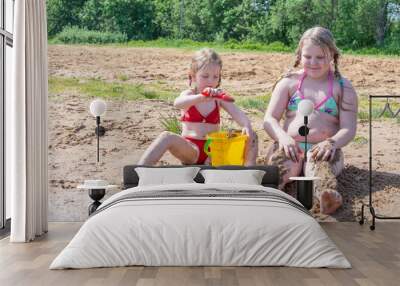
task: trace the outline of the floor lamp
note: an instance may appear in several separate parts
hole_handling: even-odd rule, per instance
[[[305,151],[305,157],[304,161],[307,162],[307,136],[309,132],[308,123],[308,116],[312,114],[314,110],[314,105],[312,101],[307,99],[301,101],[298,105],[298,111],[304,118],[304,125],[300,127],[298,131],[301,136],[304,136],[305,140],[305,148],[304,153]]]
[[[96,126],[95,133],[97,136],[97,162],[99,162],[99,137],[104,135],[105,133],[105,128],[101,126],[100,125],[100,116],[101,116],[105,113],[106,109],[106,105],[105,101],[98,99],[95,100],[90,103],[90,111],[93,116],[95,116],[96,120]]]
[[[303,175],[303,177],[292,177],[289,179],[297,181],[297,199],[308,209],[312,209],[313,199],[313,180],[317,179],[314,177],[307,177]],[[307,162],[307,136],[309,132],[308,123],[308,116],[312,114],[314,110],[314,105],[312,101],[305,99],[298,104],[298,111],[304,118],[304,125],[300,127],[298,131],[300,135],[304,137],[304,141],[305,145],[304,150],[304,162]]]

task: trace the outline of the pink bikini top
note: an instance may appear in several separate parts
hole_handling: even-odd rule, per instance
[[[338,108],[336,102],[333,97],[333,90],[334,82],[333,75],[332,71],[329,71],[328,78],[329,81],[328,86],[328,93],[323,100],[314,106],[314,109],[335,116],[338,114]],[[305,78],[306,78],[307,74],[308,73],[304,72],[298,82],[297,88],[295,92],[289,100],[288,105],[288,109],[292,111],[297,111],[299,102],[305,98],[305,97],[301,89]]]

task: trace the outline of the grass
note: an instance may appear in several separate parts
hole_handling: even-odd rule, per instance
[[[162,125],[166,131],[169,131],[177,134],[181,134],[182,130],[181,123],[178,118],[174,115],[173,114],[169,114],[166,116],[162,115],[160,120]]]
[[[176,96],[176,92],[162,88],[157,84],[150,84],[146,85],[142,84],[135,84],[112,82],[107,82],[98,78],[83,79],[60,77],[49,77],[49,90],[51,95],[75,92],[91,98],[95,97],[114,100],[128,100],[151,99],[159,99],[168,101],[172,101]]]
[[[66,93],[77,93],[90,98],[102,98],[110,100],[132,100],[157,99],[171,102],[177,97],[177,92],[167,87],[161,83],[146,84],[134,84],[126,82],[129,78],[124,74],[116,76],[119,82],[111,82],[105,81],[100,78],[95,78],[83,79],[63,77],[49,77],[49,90],[51,96]],[[235,95],[235,102],[237,106],[263,115],[270,101],[271,94],[264,95],[251,96]],[[387,100],[374,99],[372,111],[372,119],[391,119],[392,115],[387,111],[380,116]],[[369,103],[367,95],[360,95],[359,106],[358,119],[365,122],[369,117]],[[162,117],[162,123],[167,130],[176,133],[180,133],[180,124],[174,116],[169,115]],[[400,108],[400,102],[396,102],[391,99],[390,105],[393,112],[396,113]],[[398,116],[395,122],[400,123],[400,116]]]
[[[188,39],[170,39],[162,38],[155,40],[149,40],[145,41],[141,40],[134,40],[128,41],[124,40],[119,42],[114,40],[109,40],[108,35],[103,37],[106,39],[99,39],[100,35],[93,36],[89,37],[87,36],[87,31],[82,32],[82,40],[76,39],[79,37],[79,33],[72,33],[68,30],[67,35],[61,34],[48,39],[48,44],[66,44],[85,45],[89,44],[95,46],[126,47],[165,48],[180,48],[190,50],[197,50],[206,47],[214,48],[219,51],[229,51],[233,50],[238,51],[251,51],[274,52],[294,52],[295,47],[286,46],[280,42],[265,43],[250,41],[244,41],[240,42],[235,40],[231,40],[223,42],[199,42]],[[91,41],[86,40],[88,37]]]
[[[117,44],[118,46],[139,47],[175,48],[180,48],[192,50],[196,50],[205,47],[213,48],[219,51],[233,51],[231,50],[247,52],[248,51],[273,52],[292,53],[296,50],[296,46],[288,46],[278,41],[270,43],[266,43],[246,40],[244,41],[229,40],[224,42],[199,42],[188,39],[170,39],[160,38],[160,39],[144,41],[142,40],[132,40],[125,43]],[[358,55],[387,56],[400,56],[400,48],[386,47],[363,47],[365,48],[351,49],[346,48],[341,51],[345,54]]]
[[[169,101],[173,101],[177,95],[176,91],[174,91],[165,87],[155,83],[146,85],[142,84],[134,84],[122,82],[108,82],[98,78],[83,79],[62,77],[49,77],[49,90],[51,95],[75,92],[90,97],[97,97],[106,99],[125,100],[152,99],[157,99]],[[256,96],[235,96],[237,106],[264,112],[269,102],[270,96],[268,93],[268,95]],[[123,75],[118,75],[117,78],[121,81],[127,81],[127,76]]]
[[[148,85],[125,83],[128,78],[124,75],[119,75],[115,77],[122,82],[109,82],[105,81],[100,78],[81,79],[64,77],[49,77],[49,92],[52,97],[58,94],[74,93],[81,94],[90,98],[101,98],[109,100],[130,100],[153,99],[158,99],[172,102],[176,98],[177,91],[169,90],[159,84]],[[271,95],[265,95],[261,96],[235,96],[237,106],[250,110],[254,110],[263,113],[268,104]],[[161,115],[161,123],[165,130],[178,134],[181,134],[181,124],[178,118],[172,113],[167,115]],[[232,126],[224,126],[227,128],[232,128]]]
[[[260,112],[264,113],[267,107],[270,100],[271,94],[266,94],[268,95],[256,96],[246,96],[236,97],[236,104],[240,107],[246,108],[247,109],[260,111]]]
[[[49,43],[77,44],[85,43],[90,44],[99,44],[120,43],[127,42],[127,38],[126,34],[115,32],[108,32],[92,31],[75,27],[71,27],[67,26],[58,34],[54,38],[49,39]]]
[[[353,142],[359,145],[363,145],[368,143],[368,139],[362,136],[358,136],[357,134],[353,140]]]
[[[196,50],[205,47],[209,47],[215,49],[219,51],[229,51],[233,50],[238,51],[251,51],[274,52],[293,52],[296,48],[287,46],[280,42],[267,43],[263,43],[250,41],[246,41],[238,42],[240,41],[231,40],[224,42],[197,42],[192,40],[186,39],[175,40],[171,39],[165,39],[161,38],[156,40],[146,41],[136,40],[138,41],[129,41],[126,45],[121,43],[121,46],[136,47],[146,47],[169,48],[180,48],[192,50]]]
[[[126,81],[130,78],[128,76],[123,74],[120,74],[116,76],[117,79],[121,81]]]
[[[353,49],[343,49],[344,54],[359,55],[381,56],[400,56],[400,47],[392,48],[394,47],[363,47],[365,48]]]
[[[373,99],[372,112],[371,111],[372,117],[371,115],[372,119],[385,118],[393,118],[392,114],[387,110],[382,114],[382,112],[384,109],[386,103],[386,99]],[[358,118],[361,120],[368,120],[369,118],[369,101],[368,96],[360,96]],[[391,110],[395,113],[400,109],[400,103],[393,100],[389,100]]]

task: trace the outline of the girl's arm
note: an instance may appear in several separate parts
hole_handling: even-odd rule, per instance
[[[338,108],[340,109],[339,119],[339,123],[340,127],[339,131],[333,136],[330,138],[335,142],[334,144],[335,148],[341,148],[343,147],[353,140],[356,134],[357,125],[358,103],[358,98],[356,93],[352,85],[348,80],[344,80],[344,90],[342,104],[339,104]]]
[[[357,94],[351,84],[348,80],[344,80],[344,89],[342,103],[337,105],[340,110],[339,117],[339,131],[333,136],[323,141],[316,145],[311,149],[312,153],[312,157],[316,160],[333,160],[335,153],[336,149],[341,148],[348,144],[351,140],[352,141],[356,134],[357,124],[358,102]]]
[[[180,96],[175,99],[174,104],[175,107],[181,109],[185,109],[189,108],[189,107],[201,102],[204,102],[211,99],[206,97],[201,94],[193,94],[193,90],[184,90],[180,95]]]
[[[272,94],[264,119],[264,128],[267,133],[271,138],[279,143],[279,148],[283,149],[285,155],[293,161],[296,162],[299,160],[298,154],[301,152],[298,145],[294,139],[286,133],[279,123],[285,111],[286,111],[289,99],[290,89],[291,84],[292,80],[288,77],[283,77],[277,84]]]
[[[283,138],[288,136],[279,123],[287,107],[289,96],[290,78],[282,78],[277,84],[273,92],[264,117],[264,128],[268,135],[274,140],[278,142]]]
[[[234,103],[221,100],[219,100],[221,107],[225,110],[232,116],[233,120],[237,122],[241,127],[250,129],[251,131],[251,123],[249,119],[245,113],[234,104]]]
[[[257,157],[258,153],[258,140],[257,135],[252,129],[250,120],[245,113],[234,104],[230,102],[219,100],[221,107],[229,113],[232,117],[242,128],[242,134],[247,135],[248,139],[246,143],[245,152],[245,166],[251,166],[256,164]]]

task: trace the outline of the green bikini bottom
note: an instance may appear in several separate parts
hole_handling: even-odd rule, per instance
[[[306,147],[306,143],[304,142],[298,142],[299,147],[303,150],[301,151],[305,151]],[[309,151],[314,145],[315,144],[309,143],[307,141],[307,151]]]

